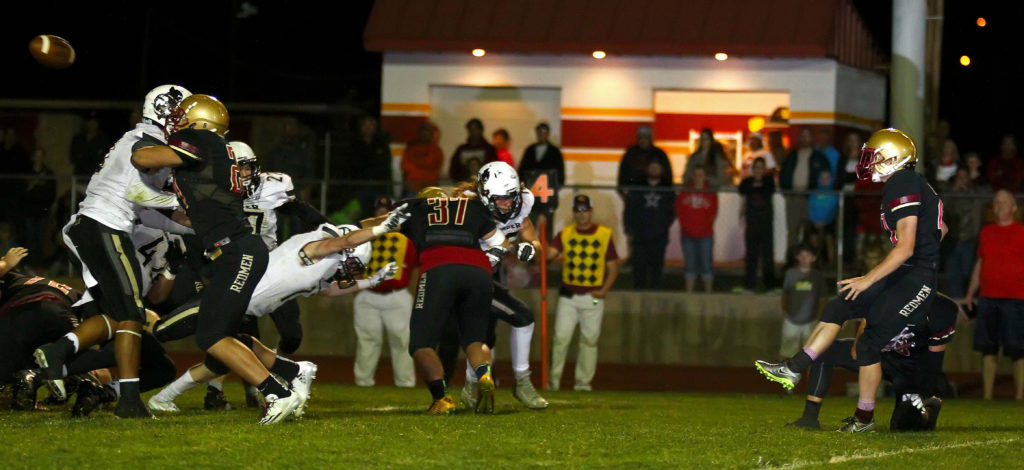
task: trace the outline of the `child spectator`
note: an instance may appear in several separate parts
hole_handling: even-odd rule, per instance
[[[704,283],[705,291],[710,292],[712,288],[713,274],[711,269],[713,246],[713,226],[717,215],[718,203],[717,194],[712,191],[696,191],[694,190],[710,188],[705,169],[701,167],[691,168],[692,179],[678,196],[675,203],[676,213],[680,223],[681,239],[685,262],[686,292],[693,292],[696,278],[700,274]]]
[[[752,292],[757,286],[757,270],[759,261],[762,269],[764,288],[770,289],[776,286],[773,246],[773,211],[772,198],[775,191],[775,184],[773,179],[765,175],[766,167],[764,158],[756,158],[751,168],[752,176],[744,179],[739,186],[739,192],[744,198],[740,216],[746,220],[745,240],[747,249],[745,260],[746,267],[744,288],[747,293]]]
[[[833,181],[831,173],[827,171],[820,171],[817,188],[820,192],[816,192],[809,197],[809,220],[810,228],[807,239],[811,240],[817,254],[824,255],[825,262],[830,262],[832,258],[831,254],[834,243],[834,227],[838,206],[838,195],[830,192],[833,186]]]
[[[796,248],[796,257],[797,265],[787,270],[785,274],[781,302],[782,309],[785,315],[783,321],[780,353],[784,358],[788,354],[796,354],[799,349],[808,339],[812,331],[821,306],[821,301],[826,289],[823,274],[812,267],[817,259],[812,246],[804,244]]]

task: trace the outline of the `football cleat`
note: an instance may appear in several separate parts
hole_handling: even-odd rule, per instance
[[[56,341],[42,346],[36,349],[33,354],[36,364],[44,371],[51,394],[58,400],[67,400],[67,395],[64,380],[63,368],[66,358],[62,348]]]
[[[514,386],[513,395],[524,405],[528,408],[537,410],[546,409],[549,404],[544,398],[539,395],[532,383],[529,374],[516,380]]]
[[[297,418],[303,415],[310,396],[312,383],[316,376],[318,367],[313,363],[308,361],[300,361],[298,364],[300,368],[299,372],[295,378],[291,381],[290,385],[293,393],[298,393],[302,400],[300,405],[293,414]]]
[[[941,410],[942,400],[936,397],[932,397],[924,401],[924,406],[927,412],[927,423],[925,429],[928,430],[935,430],[939,414]]]
[[[96,381],[84,381],[80,385],[76,394],[76,399],[71,412],[72,417],[87,417],[98,407],[106,403],[113,403],[118,399],[117,394],[111,387],[105,386]]]
[[[178,413],[182,410],[172,401],[165,401],[158,398],[159,394],[158,394],[151,397],[148,402],[148,406],[151,410],[166,413]]]
[[[204,400],[204,409],[209,411],[230,410],[232,409],[231,404],[227,401],[223,391],[214,387],[207,387],[207,391]],[[172,402],[168,402],[175,408],[177,408]]]
[[[461,391],[460,397],[463,404],[467,409],[475,409],[477,404],[477,382],[467,380],[467,381]]]
[[[23,370],[15,373],[15,382],[12,388],[12,396],[11,409],[17,411],[30,411],[36,409],[37,397],[37,391],[45,382],[45,378],[43,372],[38,369],[33,369],[29,370]]]
[[[772,363],[761,360],[755,360],[755,366],[758,371],[770,380],[779,383],[787,390],[792,390],[801,378],[801,374],[791,370],[786,362]]]
[[[452,398],[448,396],[446,396],[441,399],[434,401],[427,411],[427,414],[432,415],[448,415],[452,414],[457,406]]]
[[[837,432],[844,433],[859,433],[872,432],[876,430],[876,424],[874,419],[867,423],[862,423],[854,417],[849,417],[843,420],[845,424],[837,430]]]
[[[293,392],[289,396],[281,398],[274,394],[266,395],[265,400],[266,405],[258,424],[263,425],[268,425],[275,424],[284,420],[293,414],[293,413],[300,405],[302,400],[298,393]]]
[[[144,403],[138,398],[129,398],[122,396],[117,402],[114,413],[117,418],[126,419],[153,419],[154,417]]]
[[[786,424],[787,427],[795,427],[807,429],[813,429],[817,430],[820,429],[820,425],[819,421],[815,418],[808,417],[803,415],[802,417],[792,422]]]
[[[480,377],[476,387],[476,392],[475,396],[476,400],[475,412],[479,414],[484,413],[493,414],[495,410],[495,384],[491,374],[487,373]]]

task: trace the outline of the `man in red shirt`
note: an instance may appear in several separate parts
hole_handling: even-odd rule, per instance
[[[1012,135],[1005,135],[1002,140],[1001,145],[1001,153],[988,162],[986,170],[986,175],[994,191],[1002,189],[1007,189],[1013,193],[1018,192],[1021,188],[1021,183],[1024,178],[1024,163],[1017,158],[1017,151],[1015,137]]]
[[[973,348],[983,354],[982,370],[984,398],[991,401],[998,360],[997,355],[1001,346],[1004,354],[1013,360],[1013,372],[1016,389],[1016,401],[1024,400],[1024,285],[1020,284],[1024,276],[1024,226],[1015,219],[1017,204],[1011,192],[1004,189],[996,192],[993,204],[996,223],[983,227],[979,237],[978,257],[965,300],[968,304],[972,303],[980,285],[980,295]]]

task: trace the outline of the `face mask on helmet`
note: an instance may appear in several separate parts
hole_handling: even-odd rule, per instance
[[[859,161],[856,167],[857,178],[861,180],[871,180],[876,183],[880,182],[900,169],[912,167],[916,162],[916,149],[912,139],[899,130],[890,128],[875,132],[862,147]]]
[[[249,145],[240,141],[233,141],[228,144],[231,152],[239,169],[240,183],[242,187],[245,198],[252,198],[256,193],[259,187],[260,183],[259,173],[260,169],[257,158]]]
[[[189,90],[177,85],[161,85],[151,90],[146,96],[144,100],[142,115],[144,120],[150,123],[161,127],[166,133],[168,120],[177,110],[181,102],[192,94]]]
[[[351,287],[357,280],[362,278],[368,269],[366,267],[370,260],[372,253],[372,248],[371,243],[367,242],[341,252],[345,257],[339,265],[338,269],[333,278],[338,282],[340,287],[344,288]],[[341,225],[337,227],[341,237],[349,233],[359,229],[353,225]]]
[[[509,165],[503,162],[493,162],[485,165],[480,169],[477,175],[477,193],[486,207],[490,210],[492,215],[502,221],[510,220],[518,215],[522,206],[521,185],[516,171]]]
[[[218,100],[212,96],[200,94],[194,94],[183,100],[170,114],[166,121],[165,132],[169,135],[180,130],[188,128],[207,130],[215,133],[223,138],[228,134],[229,116],[226,107]]]

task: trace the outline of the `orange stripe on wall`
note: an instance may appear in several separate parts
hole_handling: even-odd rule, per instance
[[[418,103],[383,103],[381,106],[381,112],[417,112],[429,114],[431,110],[430,104]]]
[[[562,115],[591,116],[648,117],[653,118],[655,113],[650,109],[618,108],[590,108],[568,107],[564,107],[560,109]]]
[[[623,154],[590,152],[576,152],[563,149],[563,156],[565,161],[575,161],[579,162],[583,161],[596,162],[620,162]]]
[[[790,111],[790,120],[819,120],[842,121],[854,123],[876,128],[881,126],[883,121],[863,117],[845,113],[828,112],[806,111]]]

